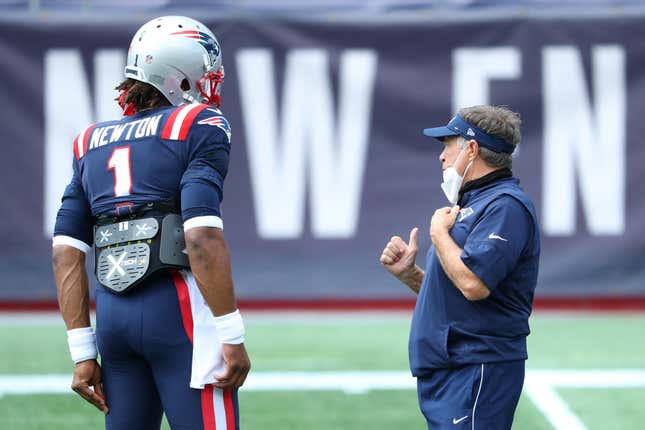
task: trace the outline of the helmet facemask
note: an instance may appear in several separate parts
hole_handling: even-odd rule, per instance
[[[200,93],[204,98],[204,102],[208,104],[214,104],[219,108],[221,104],[221,89],[225,75],[223,66],[221,66],[215,73],[211,72],[207,72],[197,83],[197,87]]]

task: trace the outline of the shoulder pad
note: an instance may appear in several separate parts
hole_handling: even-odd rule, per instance
[[[88,144],[89,138],[91,134],[91,130],[94,128],[95,124],[94,123],[87,127],[75,138],[74,143],[74,153],[77,160],[83,157],[87,151]]]
[[[191,127],[196,117],[200,112],[209,107],[207,104],[194,103],[180,106],[171,111],[165,123],[160,137],[163,139],[167,139],[184,141],[187,137]]]

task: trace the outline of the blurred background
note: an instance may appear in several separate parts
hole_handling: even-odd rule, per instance
[[[517,429],[640,429],[645,418],[645,150],[645,2],[601,0],[437,1],[389,0],[178,1],[0,0],[0,133],[2,137],[0,261],[0,419],[10,429],[101,428],[101,416],[69,393],[70,365],[50,267],[51,234],[62,191],[71,176],[72,140],[87,124],[120,116],[113,88],[122,80],[126,51],[135,29],[155,16],[182,14],[207,23],[221,41],[226,72],[222,107],[233,128],[232,157],[224,195],[223,213],[240,307],[247,317],[248,347],[254,361],[254,372],[241,396],[242,426],[250,429],[424,428],[407,369],[407,336],[414,296],[381,268],[377,258],[392,234],[407,238],[412,226],[427,232],[432,211],[447,204],[441,190],[440,146],[422,136],[422,128],[445,124],[459,108],[477,104],[503,104],[522,114],[523,138],[512,169],[536,205],[542,228],[541,268],[529,345],[529,374],[516,419]],[[430,240],[423,234],[419,264]]]

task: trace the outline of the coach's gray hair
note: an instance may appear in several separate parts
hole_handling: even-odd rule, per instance
[[[520,129],[521,121],[518,114],[503,106],[480,105],[464,108],[457,113],[469,123],[491,135],[498,137],[504,140],[515,147],[520,144],[521,136]],[[487,148],[479,146],[479,152],[482,159],[488,166],[499,169],[502,168],[512,168],[512,154],[499,152],[495,152]],[[459,139],[458,146],[463,149],[468,141],[462,137]]]

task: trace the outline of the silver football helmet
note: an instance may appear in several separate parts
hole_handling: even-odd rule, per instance
[[[129,48],[125,70],[125,76],[154,86],[174,105],[197,102],[219,105],[221,88],[224,76],[220,44],[212,32],[203,24],[191,18],[179,16],[166,16],[151,20],[142,26],[135,34]]]

